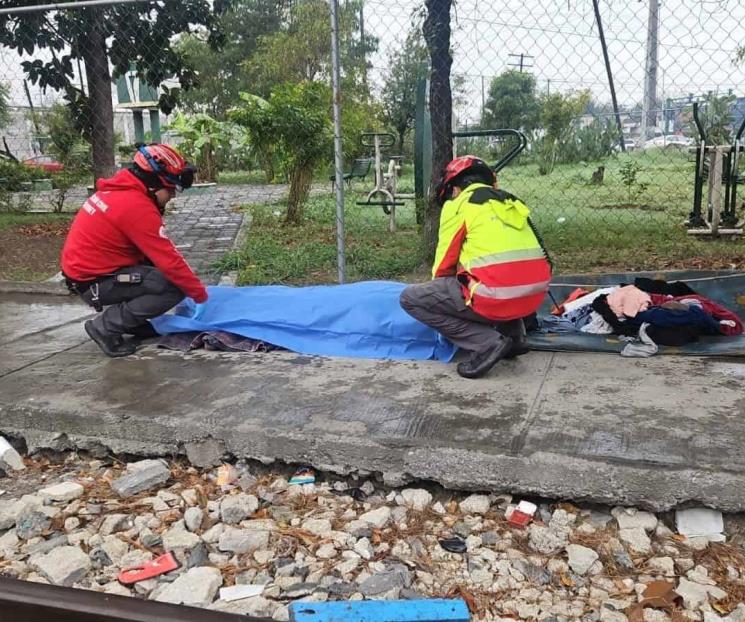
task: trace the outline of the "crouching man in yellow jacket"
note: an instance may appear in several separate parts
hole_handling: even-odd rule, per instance
[[[464,378],[477,378],[485,375],[501,359],[514,357],[527,352],[522,318],[536,311],[548,290],[552,267],[529,219],[529,210],[521,201],[509,193],[496,189],[496,176],[485,162],[473,156],[463,156],[453,160],[446,167],[436,192],[443,203],[432,282],[408,286],[400,296],[401,307],[413,317],[436,330],[458,347],[471,352],[470,359],[457,365],[457,372]]]

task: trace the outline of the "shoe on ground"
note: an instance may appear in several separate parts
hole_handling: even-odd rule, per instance
[[[158,337],[160,336],[149,321],[131,330],[128,334],[132,335],[135,340],[141,341]]]
[[[100,330],[94,325],[92,320],[87,320],[84,325],[87,334],[99,347],[107,356],[115,358],[128,356],[135,353],[136,347],[134,343],[124,341],[122,337],[118,335],[109,335]]]
[[[482,352],[473,353],[469,360],[459,363],[457,367],[457,371],[460,376],[471,379],[479,378],[487,374],[495,364],[509,353],[513,346],[513,340],[509,337],[505,337],[495,346]]]
[[[530,349],[525,339],[518,340],[514,340],[510,351],[503,357],[507,360],[512,360],[518,357],[528,353]]]

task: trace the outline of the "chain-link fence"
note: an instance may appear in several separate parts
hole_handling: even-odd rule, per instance
[[[709,144],[731,145],[745,117],[745,68],[740,50],[745,43],[745,5],[734,1],[650,0],[639,2],[576,0],[502,1],[466,0],[454,2],[450,11],[452,126],[454,133],[512,127],[526,134],[527,146],[500,174],[501,186],[522,198],[529,205],[564,269],[624,265],[636,269],[701,263],[701,255],[721,258],[711,264],[721,268],[739,262],[739,243],[707,244],[689,238],[688,228],[709,229],[707,177],[710,153],[705,153],[699,176],[703,182],[701,216],[691,223],[700,133],[693,120],[693,103],[701,103],[700,117]],[[397,103],[392,77],[426,53],[427,41],[421,30],[428,13],[419,2],[370,0],[365,3],[365,29],[378,39],[378,50],[372,57],[371,79],[382,86],[383,101],[395,112]],[[495,164],[509,152],[501,137],[464,138],[453,139],[454,154],[474,153]],[[736,229],[742,216],[741,200],[725,206],[725,193],[742,181],[739,162],[724,162],[721,209],[727,208],[727,228]],[[430,102],[432,117],[441,101]]]
[[[742,260],[738,235],[709,244],[687,232],[692,228],[737,231],[743,210],[737,192],[742,176],[736,145],[715,161],[710,150],[696,154],[703,130],[707,145],[732,145],[745,115],[745,63],[741,62],[745,36],[745,5],[735,0],[645,0],[638,2],[599,0],[457,0],[339,0],[339,33],[345,173],[361,173],[375,153],[373,133],[391,133],[382,139],[380,180],[368,175],[347,198],[347,209],[368,209],[387,228],[388,195],[368,193],[375,187],[389,190],[394,178],[399,222],[432,238],[436,228],[436,207],[426,205],[432,174],[453,154],[474,153],[495,164],[510,159],[500,172],[500,185],[528,203],[562,270],[609,267],[658,268],[676,265],[727,267]],[[331,68],[329,4],[328,0],[136,1],[83,3],[20,11],[25,2],[0,0],[0,136],[0,199],[5,208],[22,209],[45,202],[55,209],[75,209],[96,176],[107,175],[129,161],[135,141],[176,142],[200,167],[200,181],[207,183],[290,181],[290,205],[303,205],[312,182],[328,184],[329,167],[333,165],[330,94]],[[516,133],[488,135],[488,130],[515,129],[525,137],[520,150]],[[722,185],[708,183],[710,167],[721,171]],[[693,120],[693,103],[700,103],[700,130]],[[315,102],[323,103],[322,118],[313,115]],[[722,210],[709,206],[710,188]],[[699,212],[693,214],[696,190],[701,198]],[[420,194],[416,215],[413,194]]]

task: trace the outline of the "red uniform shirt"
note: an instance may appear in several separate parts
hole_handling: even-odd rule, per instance
[[[61,258],[62,271],[68,277],[77,281],[88,281],[126,267],[142,264],[147,257],[165,277],[196,302],[201,303],[207,299],[207,293],[204,286],[169,238],[165,235],[162,217],[154,200],[150,197],[144,184],[127,170],[121,170],[111,178],[98,180],[97,191],[84,204],[75,217],[63,248]]]

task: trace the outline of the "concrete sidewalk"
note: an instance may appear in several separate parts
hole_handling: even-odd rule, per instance
[[[25,438],[30,446],[99,447],[145,455],[189,453],[196,461],[215,461],[224,452],[269,462],[309,463],[326,472],[377,472],[391,485],[415,479],[432,480],[454,488],[503,491],[557,498],[627,504],[661,510],[692,500],[733,512],[745,509],[742,482],[745,475],[745,392],[745,362],[664,356],[634,360],[611,354],[534,353],[499,365],[488,379],[468,382],[458,377],[453,366],[434,362],[401,362],[316,358],[287,353],[256,354],[176,353],[146,347],[128,359],[107,360],[85,336],[81,324],[90,309],[62,298],[5,295],[0,303],[0,342],[5,354],[0,363],[0,432]]]

